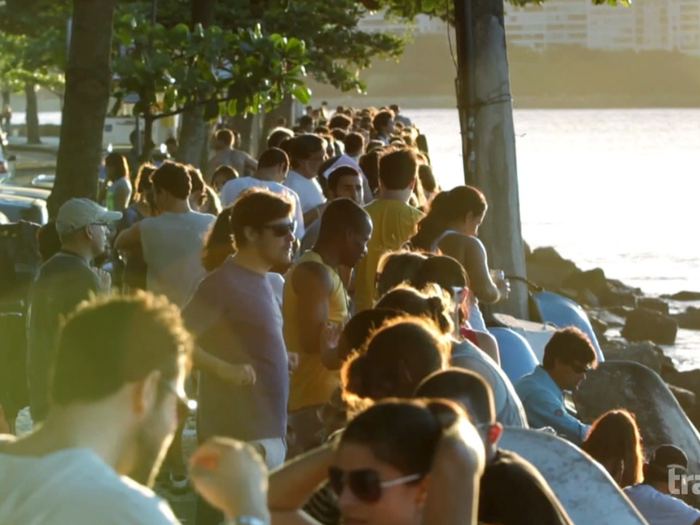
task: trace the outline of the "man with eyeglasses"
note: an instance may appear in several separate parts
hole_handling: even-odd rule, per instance
[[[28,380],[30,395],[30,410],[34,423],[45,420],[49,410],[49,371],[55,355],[54,349],[60,318],[72,312],[79,303],[88,298],[91,293],[107,293],[111,285],[110,275],[105,272],[91,267],[93,260],[104,253],[108,245],[107,224],[121,218],[122,213],[109,211],[89,199],[77,198],[68,200],[59,210],[56,222],[56,229],[61,241],[61,250],[42,265],[30,292],[27,329],[28,355]]]
[[[202,280],[194,296],[182,313],[186,324],[197,339],[198,347],[195,351],[194,365],[201,370],[198,403],[198,439],[202,441],[216,435],[233,438],[250,443],[262,454],[269,468],[275,468],[284,462],[286,454],[287,403],[289,390],[289,379],[287,355],[282,329],[283,319],[267,274],[273,267],[289,265],[292,259],[295,227],[292,202],[285,197],[265,189],[253,188],[242,193],[234,203],[231,213],[230,230],[236,252]],[[219,524],[222,516],[200,499],[197,505],[197,525]],[[227,366],[247,367],[250,374],[245,382],[239,377],[227,378],[219,372]]]
[[[537,367],[533,372],[522,377],[515,385],[515,389],[523,404],[531,428],[551,427],[561,436],[578,445],[585,439],[589,426],[581,422],[567,412],[563,396],[563,391],[574,391],[585,377],[587,371],[596,365],[597,360],[595,350],[588,337],[576,327],[568,327],[555,332],[545,347],[542,365]]]
[[[59,335],[51,383],[52,409],[44,423],[29,434],[15,440],[6,435],[0,442],[0,523],[75,524],[178,524],[167,504],[149,490],[178,425],[178,418],[184,417],[189,409],[183,386],[191,355],[193,343],[181,320],[179,311],[164,298],[140,292],[134,297],[97,297],[82,303],[68,318]]]

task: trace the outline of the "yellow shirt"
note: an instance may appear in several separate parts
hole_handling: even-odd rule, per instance
[[[378,199],[365,206],[365,210],[369,213],[373,224],[373,229],[366,254],[360,262],[357,268],[355,286],[355,311],[358,312],[374,307],[377,269],[381,258],[387,252],[399,250],[410,238],[416,231],[417,224],[423,216],[422,212],[402,201],[391,199]]]
[[[320,353],[309,353],[302,349],[299,325],[298,308],[298,297],[293,288],[292,283],[293,273],[300,263],[312,261],[321,264],[327,268],[332,279],[332,291],[328,298],[328,321],[341,324],[346,322],[349,314],[347,294],[342,281],[336,270],[324,263],[320,255],[312,251],[308,251],[302,255],[289,272],[286,278],[283,300],[284,336],[287,352],[296,352],[299,356],[299,365],[290,377],[290,391],[288,407],[290,412],[304,407],[326,403],[340,382],[339,372],[328,370],[321,361]]]

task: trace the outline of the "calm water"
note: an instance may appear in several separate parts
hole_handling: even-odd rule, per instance
[[[583,270],[601,266],[610,278],[617,278],[652,294],[673,293],[680,290],[700,290],[700,244],[697,232],[700,203],[700,110],[517,110],[515,117],[523,237],[533,247],[549,245],[556,247],[562,255],[575,261]],[[449,187],[462,183],[461,151],[457,113],[452,110],[424,110],[407,112],[429,137],[435,171],[444,186]],[[684,365],[700,367],[700,354],[696,358],[694,348],[700,348],[700,332],[680,331],[678,344],[670,353]]]

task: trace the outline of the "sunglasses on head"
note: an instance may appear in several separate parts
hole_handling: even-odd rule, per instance
[[[345,471],[337,467],[330,467],[328,472],[329,486],[339,498],[342,494],[346,486],[347,486],[354,496],[361,501],[368,503],[376,503],[381,497],[383,489],[413,482],[422,478],[422,474],[415,474],[387,481],[380,481],[378,473],[374,470],[370,469],[365,469]]]
[[[184,421],[192,414],[193,414],[197,407],[197,403],[195,400],[187,398],[186,396],[180,393],[174,385],[164,379],[161,379],[160,384],[163,389],[175,395],[177,402],[177,415],[179,421]]]
[[[275,224],[265,225],[261,228],[271,231],[275,237],[283,237],[291,233],[293,234],[296,229],[296,221],[292,221],[291,223],[279,224]]]

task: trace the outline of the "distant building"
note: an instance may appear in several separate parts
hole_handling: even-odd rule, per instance
[[[402,22],[385,18],[385,11],[380,11],[363,18],[358,25],[361,30],[369,32],[379,31],[393,33],[398,33],[402,34],[408,32],[415,34],[438,33],[446,33],[446,23],[436,18],[431,18],[425,15],[418,15],[413,23],[409,24]]]
[[[691,54],[700,54],[700,0],[635,0],[630,7],[602,5],[596,6],[589,0],[550,0],[541,5],[530,5],[521,8],[506,6],[506,30],[511,44],[543,50],[552,45],[580,45],[591,49],[614,50],[676,50]]]
[[[541,5],[530,4],[519,8],[506,3],[505,22],[509,44],[541,50],[557,45],[579,45],[590,49],[613,50],[668,50],[700,55],[700,0],[633,0],[631,7],[602,5],[593,5],[591,0],[548,0]],[[445,22],[425,16],[418,16],[413,26],[395,21],[385,20],[383,11],[364,18],[359,27],[366,31],[384,31],[398,33],[446,33]]]

